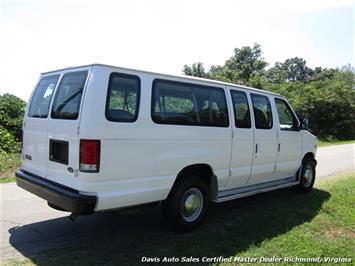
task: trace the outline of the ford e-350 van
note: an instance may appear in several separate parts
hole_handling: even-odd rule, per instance
[[[306,130],[285,98],[280,95],[247,87],[205,79],[160,74],[104,65],[95,64],[81,67],[63,69],[42,74],[28,104],[23,125],[23,168],[16,173],[18,186],[46,200],[51,207],[70,212],[75,215],[88,214],[98,211],[128,207],[151,203],[161,203],[164,214],[173,226],[180,229],[192,229],[198,226],[205,217],[209,201],[221,202],[286,187],[293,186],[300,191],[306,192],[312,189],[315,179],[315,168],[316,138]]]

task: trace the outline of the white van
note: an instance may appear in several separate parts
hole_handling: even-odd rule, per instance
[[[233,84],[191,77],[167,75],[97,64],[43,73],[33,92],[26,110],[23,128],[23,168],[16,173],[18,186],[46,200],[51,207],[78,215],[151,203],[161,203],[164,213],[173,226],[180,229],[192,229],[200,225],[206,214],[209,201],[221,202],[294,185],[300,191],[311,191],[315,180],[315,168],[316,138],[305,130],[285,98],[277,94]]]

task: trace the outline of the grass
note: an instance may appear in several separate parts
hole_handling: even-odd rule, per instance
[[[348,144],[354,144],[355,142],[355,140],[319,140],[318,138],[317,142],[317,146],[318,148],[322,147],[326,147],[335,145]]]
[[[7,261],[7,265],[55,265],[59,264],[82,265],[136,265],[141,263],[142,257],[160,258],[169,257],[179,258],[192,256],[201,260],[205,257],[257,257],[321,257],[352,257],[355,253],[355,173],[346,175],[336,176],[317,183],[314,190],[307,194],[298,194],[289,189],[281,190],[211,206],[209,217],[199,230],[186,234],[173,233],[161,218],[158,210],[151,209],[136,213],[108,212],[98,213],[91,217],[80,217],[76,223],[71,223],[65,218],[57,218],[11,229],[10,243],[28,259]],[[47,248],[37,253],[25,248],[26,244],[21,242],[22,236],[34,231],[41,232],[37,246],[41,244],[44,232],[51,232],[44,244]],[[62,239],[63,233],[77,231],[72,238],[56,248],[47,249]],[[292,263],[297,266],[303,263]],[[209,264],[220,265],[212,262]]]
[[[355,252],[355,212],[354,208],[355,202],[355,173],[342,177],[334,181],[325,181],[319,184],[318,189],[330,192],[330,198],[324,201],[319,212],[313,219],[294,228],[287,233],[279,235],[271,239],[267,239],[258,245],[253,246],[247,250],[237,255],[239,256],[246,257],[250,256],[255,257],[271,257],[269,256],[284,257],[346,257],[351,258]]]
[[[21,154],[8,154],[0,153],[0,183],[4,183],[16,181],[15,180],[14,172],[21,166]]]
[[[14,177],[3,177],[5,178],[0,178],[0,184],[5,183],[15,182],[16,180],[16,178]]]

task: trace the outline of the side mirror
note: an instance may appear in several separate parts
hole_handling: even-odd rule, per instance
[[[301,129],[306,130],[310,129],[309,128],[309,121],[308,117],[304,117],[302,120],[301,125]]]

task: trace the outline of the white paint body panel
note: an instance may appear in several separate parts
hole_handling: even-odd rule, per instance
[[[232,123],[233,136],[232,143],[232,153],[230,169],[231,171],[231,176],[228,182],[227,187],[228,189],[246,185],[247,184],[251,174],[254,152],[254,122],[252,118],[251,120],[252,128],[236,128],[233,120]],[[232,87],[228,87],[229,91],[227,96],[231,97],[230,91],[242,91]],[[252,106],[250,101],[249,92],[246,92],[248,98],[249,108]],[[232,114],[233,119],[235,114]],[[229,101],[232,102],[232,100]]]
[[[33,161],[24,160],[24,170],[78,190],[82,193],[97,195],[98,199],[96,210],[105,210],[164,200],[170,191],[179,172],[187,166],[201,163],[209,165],[217,179],[218,191],[224,190],[290,176],[296,172],[303,156],[308,152],[314,152],[315,140],[310,134],[298,130],[293,137],[283,133],[277,140],[278,122],[272,94],[258,90],[214,81],[166,75],[100,65],[92,65],[84,67],[55,71],[42,76],[85,70],[89,72],[82,98],[79,116],[77,120],[43,119],[28,118],[26,110],[24,133],[24,148],[23,153],[32,155]],[[219,87],[225,91],[229,110],[229,127],[216,127],[169,125],[157,124],[152,121],[151,110],[152,83],[155,78]],[[113,72],[136,75],[140,78],[141,83],[139,112],[138,119],[131,123],[110,122],[105,117],[105,108],[109,76]],[[273,130],[255,130],[251,107],[252,129],[239,129],[235,127],[233,109],[231,102],[230,89],[242,90],[248,94],[252,91],[268,96],[273,107],[274,125]],[[79,147],[80,139],[97,139],[101,140],[100,163],[100,171],[96,173],[79,172]],[[48,143],[50,138],[69,141],[69,163],[66,165],[48,160]],[[277,155],[277,144],[279,140],[286,149]],[[255,143],[260,144],[258,154],[254,154]],[[297,144],[289,143],[297,138]],[[280,172],[275,175],[275,170],[279,168]],[[73,172],[68,171],[68,167],[73,168]]]
[[[255,184],[263,182],[270,181],[275,179],[274,175],[276,166],[275,163],[277,151],[277,129],[279,126],[276,119],[277,115],[275,108],[274,109],[273,99],[271,95],[266,95],[269,100],[271,105],[273,121],[273,127],[270,129],[258,129],[254,127],[254,153],[251,176],[248,182],[250,184]],[[254,117],[254,113],[253,108],[249,108],[251,109],[251,117]]]
[[[34,174],[39,176],[46,177],[47,173],[47,153],[48,149],[47,132],[47,120],[43,119],[27,118],[25,124],[25,129],[23,133],[23,151],[22,149],[23,157],[23,165],[26,170]],[[31,160],[25,159],[25,155],[31,156]]]

